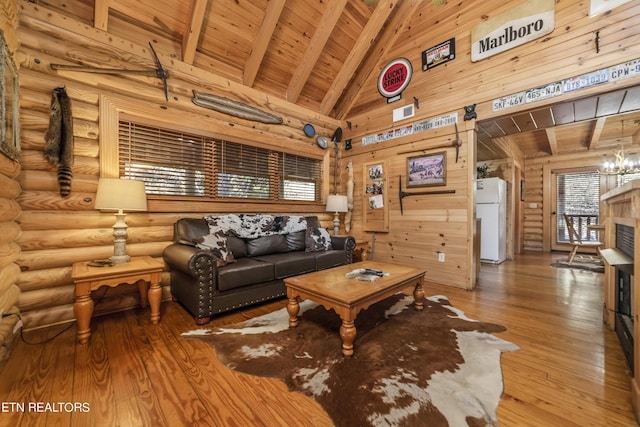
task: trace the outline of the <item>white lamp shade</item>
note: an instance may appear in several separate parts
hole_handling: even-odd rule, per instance
[[[331,212],[348,212],[348,203],[347,196],[343,195],[339,195],[335,194],[336,195],[329,195],[327,199],[326,211]]]
[[[147,201],[144,182],[135,180],[111,178],[100,178],[98,185],[94,208],[100,210],[147,211]]]

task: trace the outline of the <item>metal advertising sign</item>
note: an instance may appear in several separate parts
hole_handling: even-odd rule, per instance
[[[552,32],[555,25],[554,19],[555,17],[554,0],[529,0],[478,25],[472,30],[471,43],[471,60],[475,62],[503,52],[534,40]]]
[[[455,38],[452,38],[446,41],[428,49],[422,52],[422,70],[426,71],[440,65],[452,60],[455,59]]]
[[[401,94],[408,85],[412,76],[412,66],[410,61],[405,58],[397,58],[388,63],[382,70],[378,79],[378,89],[381,95],[387,99],[387,104],[401,99]]]

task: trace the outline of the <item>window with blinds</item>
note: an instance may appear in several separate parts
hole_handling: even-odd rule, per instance
[[[626,184],[626,183],[636,179],[640,179],[640,173],[629,173],[631,174],[618,175],[617,178],[617,185],[620,186]]]
[[[563,214],[567,214],[572,221],[575,229],[579,233],[583,240],[588,240],[597,238],[586,228],[590,225],[598,223],[599,219],[600,184],[600,176],[597,171],[588,171],[586,172],[566,173],[557,175],[557,185],[556,192],[557,204],[556,209],[557,231],[557,238],[558,242],[569,242],[569,236]]]
[[[287,200],[320,201],[321,161],[259,147],[221,140],[210,137],[155,127],[130,121],[119,121],[119,166],[120,176],[144,181],[148,194],[176,196],[190,196],[216,198],[244,198],[270,200]]]

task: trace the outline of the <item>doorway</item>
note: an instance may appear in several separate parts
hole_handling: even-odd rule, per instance
[[[593,168],[580,168],[578,169],[560,169],[551,171],[552,184],[551,189],[551,221],[550,246],[552,250],[570,250],[569,241],[569,234],[564,217],[565,213],[583,241],[597,241],[599,236],[589,227],[599,223],[600,211],[600,174]]]

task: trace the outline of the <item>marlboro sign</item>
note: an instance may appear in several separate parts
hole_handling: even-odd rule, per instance
[[[472,32],[471,60],[475,62],[503,52],[534,40],[552,32],[554,28],[554,0],[529,0],[516,7],[492,18],[475,27]]]

